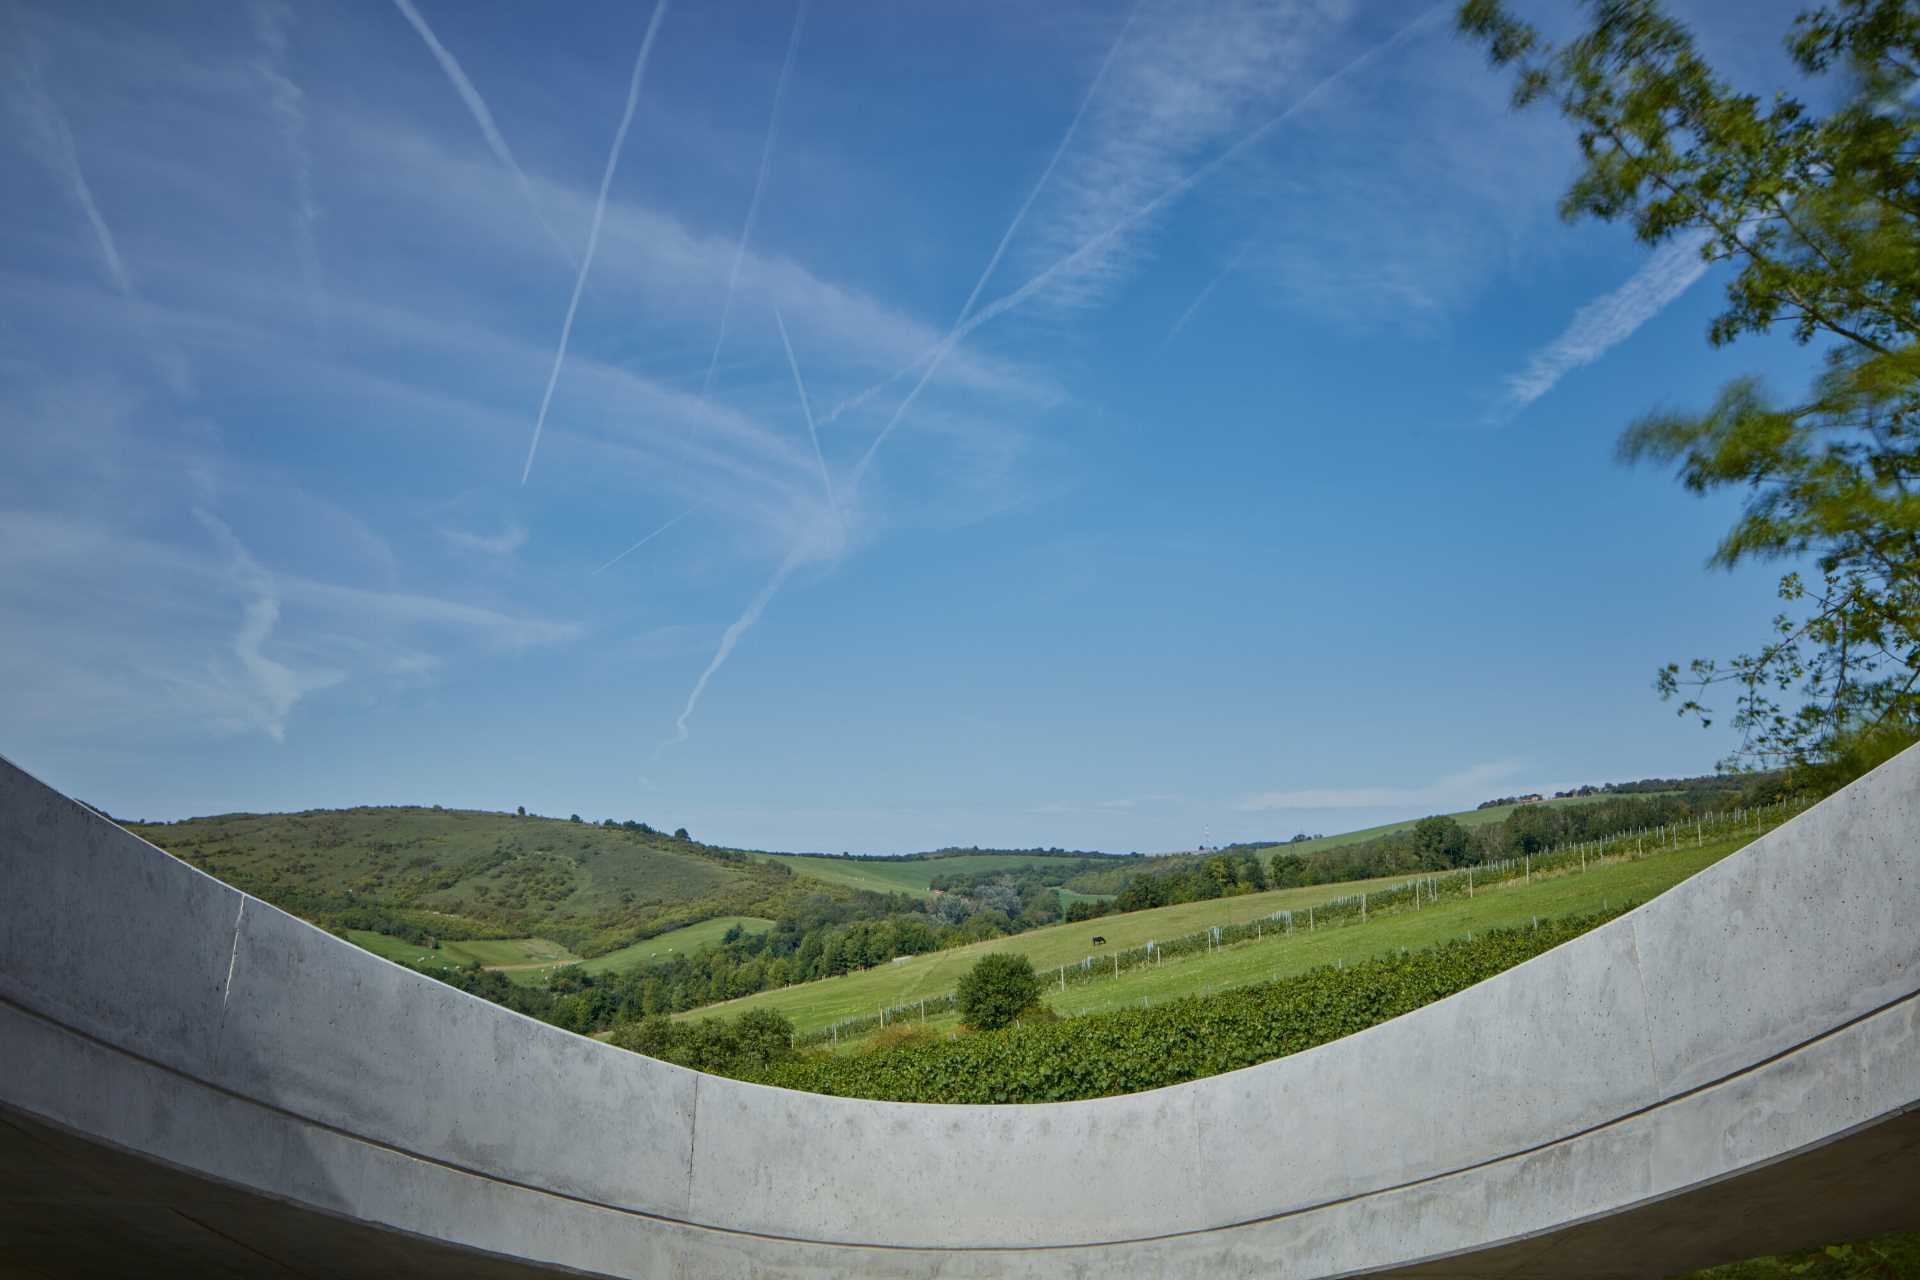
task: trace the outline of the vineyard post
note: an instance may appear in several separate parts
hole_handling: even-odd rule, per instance
[[[1701,847],[1702,841],[1702,831],[1700,818],[1696,816],[1695,824],[1696,830],[1696,848]]]
[[[1362,922],[1365,922],[1367,914],[1367,894],[1363,891],[1361,898],[1361,908],[1360,917]]]
[[[1530,855],[1525,855],[1525,883],[1530,884],[1531,873],[1530,870]]]
[[[1467,890],[1470,900],[1474,894],[1473,872],[1470,867],[1467,872]]]

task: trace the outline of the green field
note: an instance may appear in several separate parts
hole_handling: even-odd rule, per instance
[[[1530,884],[1514,881],[1483,889],[1470,899],[1445,898],[1429,908],[1380,915],[1366,923],[1233,945],[1208,954],[1170,959],[1159,967],[1131,970],[1112,980],[1050,988],[1043,998],[1061,1014],[1073,1014],[1257,982],[1337,961],[1352,962],[1399,947],[1418,948],[1471,932],[1651,897],[1749,842],[1751,835],[1639,859],[1611,862],[1583,873],[1542,876]],[[964,971],[983,954],[1002,951],[1026,954],[1042,972],[1100,953],[1089,944],[1095,934],[1108,938],[1107,948],[1127,948],[1224,924],[1249,921],[1277,910],[1296,910],[1365,888],[1405,883],[1405,876],[1370,881],[1292,889],[1155,909],[1049,928],[897,962],[848,975],[762,993],[675,1016],[689,1019],[770,1007],[788,1016],[799,1033],[951,991]]]
[[[722,916],[661,934],[624,948],[579,962],[580,969],[586,973],[596,975],[632,968],[676,952],[686,954],[720,943],[730,928],[737,924],[747,933],[762,933],[773,926],[773,920],[751,916]],[[506,969],[510,980],[529,985],[542,985],[556,964]]]
[[[573,959],[572,953],[559,944],[540,938],[470,941],[442,941],[438,949],[426,948],[391,936],[365,930],[345,930],[346,936],[357,944],[385,958],[415,967],[428,968],[451,965],[457,967],[472,963],[499,968],[530,965],[548,965]]]
[[[1122,973],[1117,979],[1054,989],[1045,999],[1056,1012],[1069,1016],[1266,981],[1336,962],[1351,963],[1397,949],[1417,950],[1465,935],[1619,905],[1625,901],[1644,902],[1738,849],[1754,837],[1743,836],[1637,860],[1610,863],[1582,873],[1543,876],[1531,884],[1511,880],[1480,891],[1472,898],[1446,897],[1427,907],[1384,914],[1368,922],[1307,933],[1297,931],[1289,939],[1247,942]]]
[[[738,1013],[748,1008],[778,1008],[803,1031],[892,1005],[951,992],[962,974],[983,954],[1005,951],[1029,955],[1037,969],[1075,963],[1099,950],[1140,946],[1147,942],[1196,932],[1217,924],[1246,922],[1282,910],[1294,910],[1366,887],[1404,884],[1405,875],[1343,885],[1295,888],[1120,914],[1079,923],[1058,925],[929,954],[902,958],[875,968],[744,997],[675,1016],[684,1018]],[[1103,948],[1095,948],[1090,940],[1097,935],[1108,939]]]
[[[751,916],[723,916],[671,931],[614,952],[582,961],[558,943],[538,938],[474,941],[442,941],[438,949],[429,949],[385,934],[364,930],[344,930],[349,940],[383,957],[421,969],[472,964],[505,972],[510,980],[525,985],[541,985],[555,968],[577,963],[584,972],[597,975],[632,967],[673,952],[688,953],[719,943],[735,924],[751,934],[772,928],[773,920]]]
[[[886,893],[930,894],[930,880],[937,875],[1017,868],[1055,862],[1051,857],[1019,854],[965,854],[932,859],[854,859],[774,853],[754,853],[753,858],[789,867],[796,874],[844,887]]]

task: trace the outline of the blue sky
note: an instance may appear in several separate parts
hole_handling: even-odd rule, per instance
[[[126,816],[420,802],[641,819],[744,846],[888,852],[963,843],[1155,850],[1359,826],[1524,790],[1709,769],[1731,740],[1677,719],[1649,687],[1659,663],[1750,647],[1775,607],[1769,573],[1702,568],[1733,507],[1612,461],[1618,430],[1650,407],[1697,405],[1737,372],[1798,388],[1812,355],[1773,339],[1712,352],[1703,336],[1726,279],[1683,247],[1649,251],[1619,227],[1563,225],[1554,212],[1574,151],[1553,116],[1509,112],[1506,83],[1451,33],[1449,8],[1380,0],[1142,1],[1137,5],[620,5],[254,3],[0,7],[6,201],[0,204],[0,752]],[[1788,8],[1745,2],[1682,8],[1713,56],[1759,87],[1775,84]]]

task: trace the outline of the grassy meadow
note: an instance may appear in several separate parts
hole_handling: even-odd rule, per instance
[[[1486,887],[1469,899],[1447,897],[1428,907],[1378,914],[1367,922],[1241,943],[1128,971],[1109,981],[1048,987],[1043,998],[1057,1013],[1072,1015],[1260,982],[1336,962],[1351,963],[1398,948],[1417,949],[1470,933],[1650,898],[1750,842],[1748,834],[1691,848],[1608,862],[1583,872],[1548,875]],[[1372,881],[1281,890],[1156,909],[1034,931],[714,1005],[676,1017],[735,1016],[749,1008],[776,1008],[804,1032],[915,1000],[945,995],[980,956],[993,952],[1025,953],[1042,972],[1101,952],[1089,944],[1095,934],[1108,938],[1108,948],[1132,947],[1224,924],[1249,921],[1282,909],[1296,911],[1368,887],[1403,884],[1409,877],[1395,876]],[[952,1015],[928,1020],[933,1026],[952,1025]]]
[[[886,893],[907,893],[925,897],[931,892],[931,878],[945,874],[1010,869],[1054,862],[1051,857],[1017,854],[964,854],[934,859],[855,859],[776,853],[754,853],[756,860],[781,864],[800,875],[843,887]]]
[[[1407,877],[1395,876],[1343,885],[1294,888],[1119,914],[1079,923],[1057,925],[938,952],[903,958],[874,968],[710,1005],[676,1016],[684,1018],[736,1014],[749,1008],[770,1007],[785,1014],[803,1031],[890,1005],[950,993],[961,975],[982,955],[998,952],[1026,954],[1038,969],[1079,962],[1086,956],[1106,949],[1136,947],[1151,941],[1197,932],[1217,924],[1248,922],[1280,910],[1303,910],[1315,903],[1372,886],[1403,884]],[[1101,949],[1091,945],[1095,935],[1108,939]]]

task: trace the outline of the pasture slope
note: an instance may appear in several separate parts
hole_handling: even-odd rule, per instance
[[[1613,861],[1580,874],[1543,876],[1483,889],[1470,899],[1447,898],[1423,910],[1381,914],[1364,925],[1352,925],[1250,942],[1123,973],[1114,980],[1047,988],[1044,1001],[1061,1014],[1075,1014],[1261,981],[1329,963],[1357,961],[1390,949],[1422,947],[1472,932],[1650,898],[1750,842],[1752,834],[1630,860]],[[1003,952],[1027,955],[1039,971],[1077,964],[1106,950],[1133,948],[1220,926],[1250,922],[1283,910],[1304,914],[1311,907],[1346,895],[1405,884],[1411,877],[1398,875],[1365,881],[1294,888],[1126,913],[1035,930],[728,1001],[675,1015],[684,1020],[769,1008],[786,1015],[800,1034],[951,992],[964,972],[984,955]],[[951,1016],[930,1023],[951,1026]],[[1095,935],[1108,941],[1095,948]]]
[[[129,830],[212,875],[298,915],[329,927],[383,930],[424,939],[487,939],[514,945],[482,963],[534,963],[557,945],[563,955],[597,956],[668,930],[722,916],[775,917],[806,889],[792,875],[737,853],[631,828],[494,812],[399,806],[273,814],[235,814],[158,824],[127,823]],[[520,954],[536,938],[550,945]]]
[[[931,879],[938,875],[992,870],[999,871],[1055,862],[1056,858],[1046,855],[1018,854],[960,854],[939,857],[859,858],[756,852],[751,855],[757,860],[785,866],[798,875],[845,888],[885,893],[905,893],[925,897],[931,893]]]

